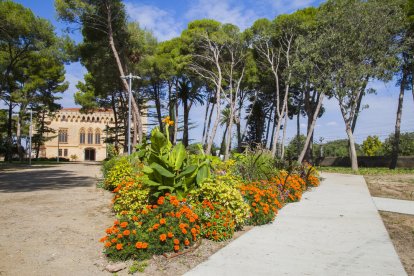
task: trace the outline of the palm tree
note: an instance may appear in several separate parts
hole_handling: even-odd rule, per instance
[[[179,100],[183,105],[184,121],[183,138],[182,143],[187,147],[189,143],[189,113],[193,104],[195,105],[199,104],[203,105],[205,96],[201,92],[201,84],[198,80],[190,78],[184,75],[178,82],[177,91],[177,96]]]

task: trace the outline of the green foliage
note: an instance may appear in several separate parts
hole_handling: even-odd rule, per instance
[[[378,136],[368,136],[363,142],[362,146],[362,150],[365,155],[368,156],[377,156],[382,155],[382,142],[380,141]]]
[[[137,213],[145,208],[148,203],[149,195],[149,189],[145,189],[139,179],[132,179],[124,178],[114,191],[117,193],[113,201],[114,203],[113,208],[116,213],[121,214],[127,214],[132,215]]]
[[[137,272],[143,273],[148,265],[149,264],[145,261],[134,261],[132,265],[129,268],[128,272],[129,274],[133,274]]]
[[[348,140],[344,139],[342,140],[336,140],[328,142],[324,144],[322,144],[323,150],[323,156],[332,157],[344,157],[349,156],[349,151]],[[360,147],[358,144],[355,144],[358,153]]]
[[[248,215],[248,205],[244,201],[238,189],[235,187],[226,184],[228,183],[219,180],[207,180],[202,183],[199,188],[190,192],[189,200],[193,203],[200,202],[207,200],[210,202],[216,203],[228,209],[231,213],[235,221],[236,228],[240,228],[243,226],[244,222]]]
[[[414,132],[408,132],[400,134],[399,149],[399,156],[414,156]],[[385,155],[392,155],[393,147],[395,136],[394,134],[391,134],[384,142],[383,146]]]
[[[278,172],[275,167],[275,160],[272,156],[271,152],[265,149],[255,149],[257,150],[246,149],[244,153],[240,154],[235,154],[234,157],[236,161],[235,168],[235,173],[239,175],[244,180],[249,182],[264,179],[269,179],[275,176]]]
[[[198,156],[194,155],[188,155],[183,144],[179,143],[173,147],[168,138],[168,127],[165,136],[157,127],[151,131],[151,145],[140,145],[138,155],[144,164],[143,173],[145,174],[144,183],[150,188],[151,201],[166,193],[171,193],[175,194],[181,198],[185,197],[188,192],[197,187],[206,179],[210,177],[211,162],[209,158],[203,154]]]
[[[126,156],[122,156],[124,157],[115,158],[105,162],[103,168],[103,173],[105,177],[104,188],[113,191],[121,182],[124,178],[129,177],[133,177],[134,170],[131,164]]]
[[[319,170],[323,172],[327,172],[340,173],[349,174],[370,175],[377,175],[398,174],[414,174],[414,169],[397,168],[392,170],[388,168],[360,168],[358,172],[354,172],[351,168],[347,167],[320,167]]]
[[[297,159],[300,153],[304,146],[306,138],[306,136],[302,135],[298,136],[300,137],[296,136],[291,140],[289,144],[286,148],[286,157],[288,160]]]

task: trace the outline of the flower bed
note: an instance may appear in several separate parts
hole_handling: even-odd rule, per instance
[[[241,161],[232,160],[224,162],[214,157],[204,155],[201,148],[198,155],[190,155],[180,143],[173,147],[164,134],[156,129],[152,131],[151,144],[142,144],[138,152],[128,158],[119,158],[111,163],[106,175],[106,188],[114,191],[113,208],[117,216],[113,225],[106,230],[106,236],[101,239],[104,244],[104,251],[108,258],[115,260],[135,259],[142,260],[154,255],[158,255],[170,252],[179,252],[188,248],[201,238],[217,241],[222,241],[232,238],[235,231],[242,229],[244,225],[262,225],[272,222],[281,208],[287,203],[299,201],[307,188],[319,186],[319,178],[316,170],[309,166],[299,166],[288,171],[271,169],[268,163],[260,173],[250,173],[261,169],[257,164],[249,161],[249,156],[238,157]],[[266,180],[253,180],[254,175],[267,176]],[[268,156],[262,160],[272,160]]]

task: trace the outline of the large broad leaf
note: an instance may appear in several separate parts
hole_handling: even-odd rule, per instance
[[[162,184],[148,179],[144,179],[143,181],[145,185],[146,184],[148,186],[159,186]]]
[[[168,191],[172,192],[174,191],[174,187],[166,186],[160,186],[159,185],[158,190],[170,190]]]
[[[196,181],[198,185],[200,185],[204,179],[208,178],[210,173],[209,172],[209,167],[208,165],[204,165],[200,167],[197,173]]]
[[[197,166],[193,165],[186,167],[177,177],[177,178],[181,178],[182,177],[187,176],[194,173],[197,168]]]
[[[161,175],[168,178],[174,178],[175,176],[176,175],[172,173],[157,163],[153,163],[149,166],[156,171]]]
[[[152,174],[153,173],[153,169],[152,168],[148,166],[144,166],[142,170],[142,172],[144,172],[146,174]]]
[[[151,134],[151,149],[157,153],[159,153],[169,144],[167,143],[167,139],[165,136],[158,128],[154,128]]]
[[[171,160],[173,164],[172,164],[175,170],[179,170],[180,169],[187,154],[184,146],[182,143],[178,143],[173,149],[171,153],[172,160]]]

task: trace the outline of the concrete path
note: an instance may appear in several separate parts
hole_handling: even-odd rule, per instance
[[[266,226],[256,227],[212,256],[207,260],[185,275],[334,275],[406,275],[406,274],[375,206],[362,176],[334,174],[323,174],[326,180],[322,182],[321,186],[305,194],[301,202],[287,205],[280,212],[274,223]]]
[[[377,197],[373,197],[373,200],[378,210],[399,213],[403,214],[414,215],[414,201],[405,200],[401,200],[386,198]]]

